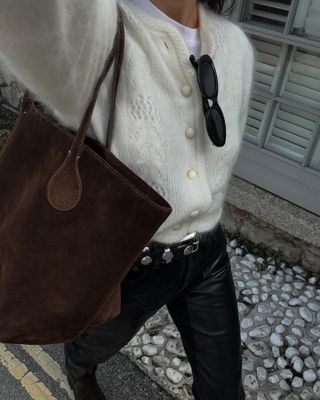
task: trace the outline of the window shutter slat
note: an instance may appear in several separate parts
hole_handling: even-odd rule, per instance
[[[301,80],[300,86],[299,84],[291,83],[287,83],[286,88],[286,96],[304,103],[313,107],[318,108],[320,107],[319,100],[320,102],[320,92],[315,90],[313,90],[303,86],[303,82]]]
[[[244,135],[245,139],[255,144],[258,144],[259,135],[261,128],[264,123],[265,115],[267,111],[268,107],[266,107],[267,102],[253,97],[250,100],[250,102]]]
[[[309,88],[317,91],[320,92],[320,78],[319,80],[300,74],[293,72],[292,71],[290,75],[292,83],[301,84],[307,88]]]
[[[298,136],[299,135],[294,135],[292,131],[289,132],[285,130],[278,127],[274,127],[273,130],[273,135],[277,137],[278,138],[282,139],[290,144],[292,144],[296,145],[300,147],[306,148],[308,144],[308,140]],[[279,122],[278,120],[277,125],[280,126]]]
[[[260,123],[260,121],[254,118],[253,118],[249,115],[248,114],[247,124],[252,127],[254,127],[258,129],[259,129]]]
[[[309,145],[313,137],[318,118],[313,114],[280,103],[273,121],[273,126],[270,127],[267,139],[265,145],[266,148],[282,156],[301,163],[303,160],[309,147]]]
[[[297,50],[294,55],[293,59],[288,67],[287,80],[283,92],[284,97],[311,107],[316,109],[320,109],[320,57],[309,53],[307,51]]]
[[[257,129],[250,126],[247,126],[245,132],[245,139],[250,142],[254,144],[258,144],[257,143],[258,130]]]
[[[296,114],[294,117],[294,125],[298,127],[299,128],[303,128],[313,132],[315,123],[314,120],[309,120]],[[292,123],[292,113],[290,112],[285,111],[284,109],[280,108],[278,112],[278,118],[282,120],[287,122]]]
[[[290,6],[289,4],[285,4],[280,2],[271,1],[267,0],[254,0],[254,3],[260,5],[266,6],[267,7],[271,7],[277,9],[289,11],[290,10]]]
[[[286,132],[290,132],[297,137],[301,137],[304,140],[310,140],[311,135],[310,131],[295,124],[291,122],[292,123],[278,119],[277,124],[278,127],[282,130]],[[301,143],[299,144],[303,143],[298,140],[297,140],[296,144]]]
[[[274,136],[271,141],[268,145],[268,149],[273,151],[292,160],[301,163],[304,155],[304,149],[301,147],[275,136]]]
[[[273,80],[273,76],[268,76],[267,74],[263,74],[263,73],[257,71],[256,73],[256,77],[257,81],[268,88],[272,85]]]
[[[264,27],[265,28],[280,31],[278,32],[283,32],[285,26],[287,21],[292,2],[292,0],[281,0],[277,1],[259,0],[248,0],[245,18],[246,21],[250,21],[251,24]]]
[[[255,47],[256,53],[256,57],[255,70],[256,68],[255,81],[256,87],[260,89],[269,93],[272,91],[273,86],[274,82],[277,77],[277,73],[279,69],[279,61],[282,51],[282,46],[272,41],[265,39],[259,39],[255,35],[253,40]]]
[[[252,16],[259,16],[264,18],[269,19],[272,21],[279,21],[284,23],[285,24],[287,17],[288,16],[277,15],[277,14],[264,11],[253,10],[251,13]]]

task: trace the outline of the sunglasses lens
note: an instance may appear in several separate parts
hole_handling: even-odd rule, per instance
[[[226,136],[226,131],[224,118],[221,111],[217,108],[211,107],[208,111],[206,120],[206,124],[208,133],[211,140],[215,145],[220,147],[224,145],[225,144]]]
[[[226,129],[224,115],[217,101],[218,93],[218,80],[215,68],[212,59],[208,54],[204,54],[196,61],[193,55],[189,58],[197,72],[197,76],[200,90],[202,95],[203,107],[205,118],[206,129],[212,143],[218,147],[224,146],[226,139]],[[208,101],[210,98],[213,104],[210,106]]]
[[[216,83],[215,74],[209,61],[204,61],[199,64],[199,72],[200,88],[202,92],[203,95],[210,98],[215,97],[216,93]]]

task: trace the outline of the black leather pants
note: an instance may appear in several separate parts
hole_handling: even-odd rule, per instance
[[[66,366],[74,378],[95,372],[97,365],[107,360],[124,346],[138,331],[142,325],[160,308],[166,304],[170,314],[181,335],[181,339],[193,373],[193,395],[196,400],[245,400],[242,382],[242,369],[240,327],[233,278],[226,246],[227,242],[219,223],[215,230],[201,242],[198,251],[166,264],[161,264],[160,268],[154,270],[150,265],[141,272],[130,271],[122,283],[122,310],[117,317],[85,333],[70,342],[64,344]]]

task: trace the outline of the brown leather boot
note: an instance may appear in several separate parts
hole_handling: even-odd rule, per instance
[[[73,391],[75,400],[107,400],[97,382],[96,376],[95,374],[84,377],[85,378],[77,379],[74,383],[71,376],[67,370],[66,376],[70,387]]]

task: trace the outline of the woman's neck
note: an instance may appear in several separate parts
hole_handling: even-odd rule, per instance
[[[198,28],[199,21],[198,16],[198,4],[197,0],[148,0],[151,2],[158,8],[167,15],[181,24],[188,27],[193,28]]]

